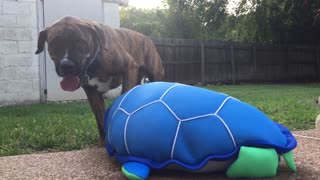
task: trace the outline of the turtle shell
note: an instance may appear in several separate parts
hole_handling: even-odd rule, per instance
[[[117,159],[123,163],[129,161],[136,161],[146,164],[152,168],[163,168],[170,164],[174,163],[191,170],[201,169],[209,160],[227,160],[235,156],[238,152],[241,146],[263,147],[274,148],[280,155],[293,149],[296,145],[296,141],[287,128],[271,120],[262,112],[256,108],[248,104],[227,95],[209,90],[192,86],[175,83],[161,82],[155,82],[138,86],[116,99],[106,112],[105,117],[106,143],[107,149],[110,155],[115,155]]]

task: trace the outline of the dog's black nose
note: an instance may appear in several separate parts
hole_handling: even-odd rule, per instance
[[[76,64],[72,61],[68,59],[64,59],[60,61],[60,66],[59,64],[61,72],[66,75],[68,74],[72,74],[75,73],[76,68]]]

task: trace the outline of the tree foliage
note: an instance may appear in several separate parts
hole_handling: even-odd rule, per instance
[[[254,42],[265,43],[270,43],[285,44],[289,43],[312,44],[316,43],[314,36],[316,35],[314,29],[312,25],[314,20],[314,16],[316,11],[319,6],[319,2],[310,0],[241,0],[237,8],[237,13],[238,17],[245,16],[247,20],[251,20],[255,24],[251,24],[255,27],[250,26],[255,30],[253,39],[251,38]],[[248,28],[251,27],[244,24],[248,24],[243,22],[244,28]]]
[[[226,9],[227,0],[217,0],[213,1],[207,0],[167,0],[169,17],[170,17],[168,24],[172,25],[171,34],[174,34],[183,38],[191,38],[206,39],[210,38],[213,34],[222,24],[227,16]]]
[[[126,8],[122,8],[120,11],[121,27],[123,27],[137,31],[149,36],[162,36],[165,29],[166,28],[164,23],[163,22],[167,15],[166,10],[161,10],[157,9],[147,10],[139,9],[132,7],[128,7]]]
[[[207,0],[167,0],[168,7],[166,9],[146,10],[137,9],[130,7],[121,9],[120,13],[121,17],[121,26],[139,31],[147,35],[152,35],[182,38],[187,38],[206,39],[211,36],[213,31],[217,30],[227,16],[226,7],[227,0],[217,0],[213,1]]]
[[[143,10],[132,8],[123,8],[121,11],[121,26],[135,30],[150,36],[172,37],[179,38],[209,39],[245,42],[284,44],[292,43],[297,44],[318,44],[320,25],[320,11],[317,10],[320,8],[320,0],[240,0],[235,9],[235,13],[227,13],[228,0],[165,0],[168,6],[164,9]],[[319,17],[317,23],[315,23],[315,17]]]

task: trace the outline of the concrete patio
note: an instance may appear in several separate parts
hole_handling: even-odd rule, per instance
[[[104,148],[93,148],[84,150],[65,152],[49,153],[1,157],[0,160],[0,179],[6,179],[10,180],[19,179],[30,179],[34,180],[39,179],[84,179],[82,180],[95,179],[118,180],[125,179],[120,170],[121,166],[114,158],[108,158]],[[297,173],[291,173],[283,162],[280,165],[277,176],[269,179],[309,179],[320,179],[320,131],[316,130],[310,130],[306,131],[297,131],[293,132],[298,142],[298,146],[294,151],[297,168]],[[149,180],[165,180],[169,179],[178,180],[221,179],[228,179],[222,174],[210,174],[190,173],[166,171],[153,171],[150,176]]]

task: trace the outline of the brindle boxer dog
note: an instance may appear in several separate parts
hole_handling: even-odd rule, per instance
[[[164,69],[162,65],[160,57],[152,41],[145,36],[137,32],[127,29],[113,29],[105,25],[75,17],[65,17],[40,32],[38,40],[38,47],[36,54],[41,53],[44,49],[45,42],[47,42],[49,54],[55,65],[57,74],[63,78],[60,84],[62,89],[66,91],[74,91],[81,86],[84,90],[86,94],[92,110],[95,116],[99,132],[99,145],[103,146],[105,133],[103,127],[103,117],[105,109],[103,94],[121,85],[122,83],[122,93],[127,91],[139,83],[143,76],[147,76],[150,81],[159,81],[164,79]]]

